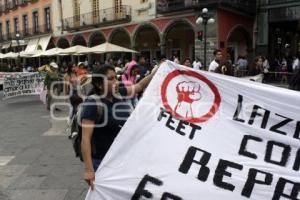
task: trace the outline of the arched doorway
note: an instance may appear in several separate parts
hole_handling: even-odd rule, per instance
[[[172,58],[170,57],[174,56],[178,57],[180,61],[183,61],[183,59],[188,58],[194,60],[195,44],[195,31],[193,26],[188,22],[184,20],[176,20],[171,23],[164,31],[163,40],[166,47],[166,53],[167,57]]]
[[[115,28],[110,35],[109,42],[113,44],[127,48],[132,48],[131,43],[131,39],[128,32],[125,29],[121,28]],[[130,53],[121,53],[117,52],[119,53],[113,53],[112,56],[114,60],[120,59],[120,58],[124,60],[125,59],[131,60],[132,56],[132,54]]]
[[[235,27],[234,27],[230,33],[228,34],[227,45],[227,54],[226,59],[230,60],[233,62],[231,63],[236,63],[238,56],[246,56],[248,55],[248,51],[251,49],[252,43],[252,39],[250,35],[246,29],[243,26],[239,25]]]
[[[93,47],[101,44],[106,42],[106,41],[105,37],[103,33],[99,31],[95,31],[90,35],[88,45],[89,47]],[[97,54],[89,54],[88,57],[89,64],[92,64],[96,62],[104,62],[104,56],[102,53],[101,55]]]
[[[57,45],[55,45],[59,48],[65,49],[70,47],[70,43],[69,42],[66,38],[62,37],[57,41]],[[70,62],[71,62],[71,57],[69,56],[58,56],[58,60],[61,64],[65,65]]]
[[[88,46],[91,47],[93,47],[101,44],[105,42],[106,40],[104,36],[101,32],[97,31],[95,32],[93,32],[89,38]]]
[[[59,48],[66,49],[64,48],[69,48],[70,46],[70,45],[67,39],[62,37],[62,38],[59,39],[56,46]]]
[[[87,43],[85,39],[81,34],[78,34],[74,36],[71,43],[72,44],[71,46],[81,45],[83,46],[87,46]]]
[[[159,31],[154,25],[150,24],[146,24],[139,26],[135,32],[133,39],[134,45],[135,50],[139,51],[142,55],[151,60],[155,58],[157,58],[156,59],[160,57],[161,53],[160,45],[161,43],[159,35]]]
[[[81,34],[78,34],[74,36],[72,40],[72,44],[71,42],[72,46],[74,46],[79,45],[87,47],[87,43],[85,39]],[[87,61],[88,60],[87,55],[84,55],[80,56],[72,56],[72,61],[76,63],[81,62]]]
[[[46,49],[47,50],[54,48],[55,48],[55,44],[52,38],[51,38],[48,45]]]

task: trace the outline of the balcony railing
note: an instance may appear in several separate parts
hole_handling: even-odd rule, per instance
[[[98,26],[102,26],[115,24],[127,22],[131,21],[131,7],[129,6],[121,6],[119,10],[118,11],[114,8],[110,8],[97,11],[98,12],[93,12],[82,14],[80,15],[67,18],[64,19],[64,25],[63,29],[69,31],[75,30],[82,29],[93,26],[97,27]]]
[[[18,33],[20,38],[24,38],[36,35],[44,34],[48,33],[52,33],[52,29],[45,25],[42,25],[35,28],[33,28],[21,30]],[[16,39],[17,32],[13,32],[6,34],[2,35],[2,41],[6,41],[14,39]]]
[[[30,0],[16,0],[16,4],[19,6],[23,6],[27,4],[29,1]]]
[[[3,41],[10,40],[14,39],[12,37],[13,34],[11,33],[6,33],[8,34],[4,34],[3,37]]]
[[[180,11],[184,9],[197,9],[205,7],[222,7],[235,9],[243,12],[250,13],[255,13],[256,5],[256,1],[254,0],[192,0],[188,1],[184,0],[158,0],[157,3],[157,13],[159,14],[163,14],[176,11]]]
[[[0,15],[5,12],[7,13],[8,12],[11,10],[15,10],[16,9],[20,6],[24,6],[27,5],[28,2],[30,2],[30,0],[14,0],[9,2],[8,2],[5,4],[0,5]]]

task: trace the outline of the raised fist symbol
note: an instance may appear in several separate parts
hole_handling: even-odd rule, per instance
[[[200,91],[201,87],[199,83],[195,82],[190,82],[192,81],[186,82],[185,81],[177,84],[176,88],[177,96],[177,103],[174,110],[175,110],[176,113],[185,118],[192,118],[194,117],[192,107],[192,103],[196,101],[199,101],[201,98],[202,97]]]

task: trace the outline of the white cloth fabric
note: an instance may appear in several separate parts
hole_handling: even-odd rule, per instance
[[[300,69],[300,63],[299,58],[297,58],[293,61],[293,65],[292,66],[294,71],[295,71],[299,69]]]
[[[202,65],[200,61],[196,62],[198,61],[194,61],[193,64],[193,69],[198,70],[200,70],[202,67]]]
[[[219,67],[219,63],[218,63],[214,60],[210,63],[209,68],[210,73],[212,70],[212,72],[216,70],[217,67]]]
[[[197,200],[201,199],[210,200],[244,200],[299,199],[299,150],[300,146],[299,137],[300,92],[298,92],[228,76],[202,71],[198,71],[166,61],[158,70],[131,116],[121,130],[96,172],[93,192],[89,190],[86,200],[138,200],[142,199],[161,200]]]

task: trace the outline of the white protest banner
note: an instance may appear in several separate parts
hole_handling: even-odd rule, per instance
[[[21,73],[6,75],[4,76],[3,91],[4,99],[5,99],[17,96],[26,95],[37,95],[41,93],[43,89],[44,85],[45,74],[39,73],[37,72],[33,73],[29,73],[25,72],[27,73]]]
[[[0,85],[2,85],[4,81],[4,78],[5,72],[0,72]]]
[[[146,91],[143,97],[115,140],[96,173],[93,191],[88,192],[86,200],[137,200],[144,199],[167,200],[223,200],[279,200],[288,199],[297,200],[300,196],[300,93],[245,80],[213,73],[195,71],[166,61],[159,69]]]
[[[4,77],[8,75],[10,75],[19,74],[23,72],[0,72],[0,85],[2,85],[4,81]]]
[[[248,76],[242,78],[248,80],[262,83],[264,76],[263,74],[258,74],[260,75],[252,76]]]

